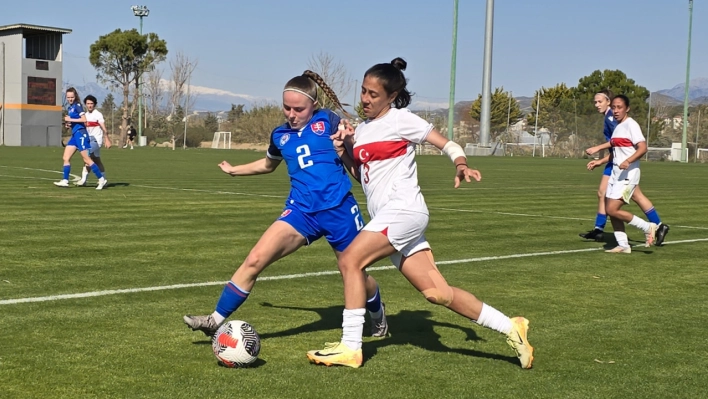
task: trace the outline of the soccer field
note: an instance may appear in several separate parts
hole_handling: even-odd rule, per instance
[[[284,164],[272,175],[232,178],[219,171],[218,162],[245,163],[262,157],[264,153],[222,150],[114,149],[102,151],[109,184],[102,192],[89,187],[61,189],[51,185],[60,178],[62,148],[0,148],[0,398],[209,398],[346,398],[533,398],[668,398],[708,396],[708,258],[708,165],[657,162],[642,164],[642,188],[671,229],[663,247],[643,248],[643,234],[631,226],[626,229],[634,246],[632,254],[605,254],[600,243],[582,241],[577,234],[591,228],[596,210],[596,191],[601,171],[587,172],[584,160],[527,158],[470,158],[470,164],[482,171],[483,181],[452,190],[453,167],[447,157],[418,156],[420,182],[432,216],[427,235],[444,277],[510,316],[523,315],[531,321],[529,339],[536,350],[533,370],[523,370],[502,336],[442,308],[430,304],[386,261],[370,272],[379,282],[389,318],[391,336],[384,339],[364,338],[364,367],[357,369],[311,366],[304,353],[341,338],[342,286],[331,249],[323,239],[268,267],[244,306],[231,317],[251,322],[262,338],[261,358],[252,369],[219,368],[207,338],[182,324],[182,315],[211,313],[224,285],[265,229],[280,214],[289,186]],[[354,193],[363,205],[362,189],[355,183]],[[79,174],[80,158],[76,156],[72,173]],[[635,204],[625,208],[644,217]]]

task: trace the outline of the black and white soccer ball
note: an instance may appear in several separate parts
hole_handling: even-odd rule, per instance
[[[227,322],[220,326],[212,339],[212,346],[214,354],[223,366],[232,368],[243,367],[250,365],[256,360],[260,351],[260,339],[255,329],[248,322],[237,320]]]

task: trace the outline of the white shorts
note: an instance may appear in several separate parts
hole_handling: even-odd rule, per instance
[[[630,170],[623,170],[615,169],[610,177],[607,188],[606,194],[606,198],[615,199],[620,199],[629,204],[631,198],[635,189],[639,184],[641,172],[639,168],[635,168]]]
[[[89,154],[95,157],[100,157],[100,149],[101,145],[94,136],[90,136],[90,145]]]
[[[402,259],[422,250],[431,248],[424,235],[429,219],[428,214],[406,210],[391,210],[383,208],[362,230],[384,233],[388,238],[390,243],[398,252],[390,256],[391,262],[399,269]]]

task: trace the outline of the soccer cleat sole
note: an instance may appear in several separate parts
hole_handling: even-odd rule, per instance
[[[324,360],[321,360],[314,357],[312,357],[308,354],[307,356],[311,364],[312,363],[318,365],[324,365],[328,367],[337,366],[342,366],[354,368],[358,368],[362,365],[354,362],[355,363],[332,362]]]

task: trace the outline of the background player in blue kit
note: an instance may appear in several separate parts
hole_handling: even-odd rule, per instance
[[[607,220],[607,215],[605,207],[606,198],[605,197],[608,184],[613,168],[613,164],[610,160],[610,154],[602,159],[591,161],[587,166],[591,170],[598,166],[605,164],[602,178],[598,190],[598,211],[594,228],[588,232],[579,234],[583,238],[599,241],[603,241],[604,228]],[[610,106],[613,96],[611,91],[607,90],[603,90],[594,95],[594,104],[598,111],[604,115],[604,134],[606,142],[600,145],[592,147],[586,150],[587,155],[592,155],[602,150],[611,148],[610,141],[613,133],[618,123],[613,116]],[[644,195],[639,186],[637,186],[632,196],[632,198],[642,210],[645,214],[650,222],[658,225],[656,233],[656,245],[662,245],[666,235],[669,230],[669,225],[663,224],[651,201]]]
[[[101,191],[107,182],[98,167],[89,156],[90,140],[88,133],[85,126],[86,120],[85,113],[81,104],[81,100],[76,90],[73,87],[66,90],[66,99],[68,103],[67,114],[64,120],[70,124],[72,132],[72,136],[65,148],[63,155],[63,179],[58,182],[54,182],[55,185],[61,187],[69,187],[69,178],[71,167],[70,160],[74,153],[78,150],[83,158],[84,164],[90,168],[99,180],[96,189]]]
[[[351,193],[351,182],[329,136],[338,130],[340,118],[331,111],[324,109],[317,110],[317,89],[318,85],[333,102],[341,107],[336,95],[325,83],[320,76],[308,70],[302,75],[291,79],[285,86],[283,93],[283,109],[287,122],[273,130],[269,147],[265,158],[248,164],[233,166],[225,161],[218,165],[222,171],[232,176],[242,176],[272,173],[284,159],[287,166],[291,184],[291,190],[280,217],[268,228],[226,285],[213,313],[205,316],[184,316],[184,322],[193,330],[200,330],[210,337],[217,329],[247,298],[259,275],[267,266],[324,236],[338,257],[353,240],[364,225],[357,202]],[[366,279],[367,307],[372,319],[372,336],[385,336],[389,330],[377,283],[370,275]]]

